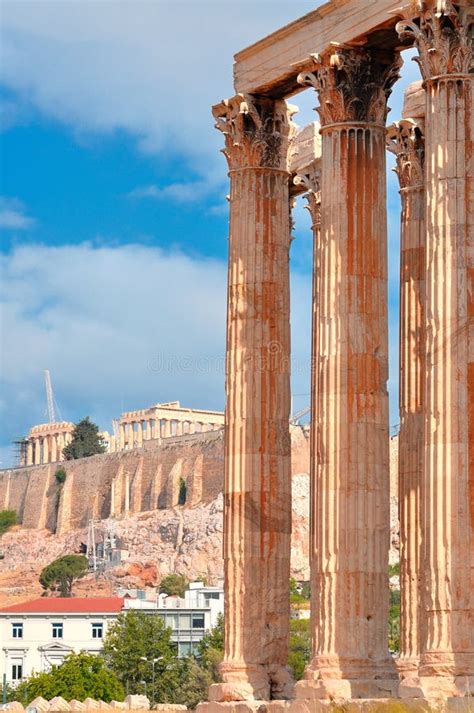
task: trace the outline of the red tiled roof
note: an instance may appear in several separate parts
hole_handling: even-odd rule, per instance
[[[45,597],[0,609],[0,613],[58,613],[116,613],[122,611],[124,604],[124,599],[121,597],[92,597],[88,598],[80,597],[63,598],[55,597]]]

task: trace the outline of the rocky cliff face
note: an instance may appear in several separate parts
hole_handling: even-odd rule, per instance
[[[174,506],[150,509],[131,513],[118,512],[114,517],[104,517],[96,522],[96,537],[100,542],[102,533],[112,530],[122,551],[127,554],[127,558],[97,578],[91,575],[77,585],[76,593],[98,594],[111,591],[119,584],[130,586],[152,586],[158,584],[162,577],[170,572],[179,572],[192,580],[204,577],[213,582],[223,577],[222,543],[223,513],[222,483],[223,479],[223,461],[222,436],[212,434],[212,439],[200,443],[201,453],[192,453],[193,461],[211,462],[210,454],[212,450],[212,477],[216,491],[213,498],[209,483],[198,486],[208,495],[195,502],[193,497],[185,506]],[[0,606],[39,595],[38,575],[43,566],[62,554],[79,551],[82,543],[87,541],[87,522],[81,526],[53,533],[47,529],[28,529],[18,526],[3,536],[0,543],[5,558],[0,562]],[[303,428],[292,428],[292,453],[293,525],[291,563],[293,576],[299,580],[309,580],[308,544],[309,522],[309,463],[308,434]],[[398,541],[396,499],[392,494],[392,543],[391,562],[396,561]],[[391,468],[397,470],[396,441],[392,442]],[[196,478],[196,471],[188,470],[188,477]],[[200,477],[206,480],[206,470],[202,467]],[[214,464],[221,463],[220,476]],[[396,478],[392,478],[392,487],[396,486]],[[191,447],[188,442],[185,447],[187,453]],[[89,470],[92,459],[87,459]]]

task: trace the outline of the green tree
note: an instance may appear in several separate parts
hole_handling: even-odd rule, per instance
[[[201,641],[199,642],[196,657],[200,666],[209,673],[213,682],[217,682],[220,680],[219,665],[222,660],[224,651],[224,619],[221,613],[217,620],[216,626],[206,632]]]
[[[178,704],[185,705],[190,709],[194,709],[198,703],[208,700],[208,691],[209,687],[214,681],[209,671],[198,664],[198,663],[192,656],[183,661],[182,678],[182,682],[175,694],[173,702]]]
[[[81,701],[88,697],[108,702],[112,700],[124,700],[124,688],[114,673],[107,668],[102,657],[82,652],[69,654],[65,659],[61,666],[52,668],[49,672],[36,673],[18,685],[15,691],[16,699],[25,704],[38,696],[42,696],[48,700],[56,696],[61,696],[67,700],[75,699]]]
[[[389,623],[389,647],[390,651],[397,653],[400,651],[400,591],[394,590],[390,592]]]
[[[1,535],[8,531],[11,527],[17,523],[17,513],[13,510],[2,510],[0,513],[0,535]]]
[[[300,583],[296,581],[292,576],[289,581],[290,600],[290,604],[297,604],[306,603],[310,598],[310,593],[309,586],[305,583]]]
[[[289,651],[288,662],[295,680],[301,679],[304,671],[305,665],[309,662],[311,653],[310,619],[291,619],[290,624]]]
[[[119,615],[114,623],[109,628],[103,646],[103,653],[108,665],[131,695],[145,692],[141,681],[146,681],[148,697],[156,703],[174,703],[176,695],[183,681],[183,664],[177,657],[177,647],[171,640],[171,629],[166,627],[160,615],[131,609]],[[155,659],[154,673],[152,663]]]
[[[59,592],[61,597],[67,597],[71,596],[74,581],[83,577],[88,573],[88,561],[86,557],[82,555],[70,554],[57,559],[48,565],[41,571],[39,579],[41,586],[46,590],[53,592]]]
[[[99,435],[99,430],[96,424],[90,421],[88,416],[76,424],[72,436],[72,440],[63,450],[63,454],[66,460],[72,460],[80,458],[87,457],[98,454],[105,453],[106,447]]]
[[[175,595],[180,597],[184,597],[185,591],[189,583],[185,576],[174,573],[168,575],[162,579],[159,589],[160,593],[164,593],[168,595]]]

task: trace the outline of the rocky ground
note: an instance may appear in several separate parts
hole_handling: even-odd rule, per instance
[[[118,586],[141,587],[158,585],[163,576],[171,572],[183,573],[192,581],[204,576],[209,583],[216,582],[223,577],[222,541],[223,499],[221,495],[210,503],[192,508],[184,507],[146,512],[118,519],[101,521],[96,528],[96,536],[99,542],[104,531],[111,530],[128,556],[121,564],[98,576],[90,575],[76,584],[75,595],[108,595]],[[87,530],[76,530],[57,536],[46,530],[28,530],[15,527],[0,539],[0,549],[5,557],[0,562],[0,607],[41,596],[42,590],[38,582],[39,573],[44,566],[63,554],[80,551],[81,543],[87,542]],[[302,474],[293,476],[293,504],[292,575],[298,580],[309,580],[308,547],[309,517],[309,475]],[[392,536],[391,563],[398,560],[398,531],[396,521],[396,500],[391,498]]]

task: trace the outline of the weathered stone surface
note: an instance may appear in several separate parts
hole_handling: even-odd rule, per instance
[[[43,713],[49,710],[50,704],[44,697],[38,696],[28,704],[28,708],[34,708],[38,711]]]
[[[288,149],[295,128],[291,120],[293,109],[283,101],[262,100],[238,95],[213,107],[217,128],[223,133],[231,180],[227,337],[225,482],[224,487],[224,556],[226,609],[230,615],[225,618],[225,649],[221,672],[224,683],[211,686],[212,699],[221,701],[269,698],[271,689],[280,690],[283,686],[282,696],[289,695],[289,679],[283,684],[283,672],[287,661],[289,616],[288,580],[290,572],[291,503],[290,384],[289,246],[290,237]]]
[[[366,49],[337,48],[326,56],[315,58],[315,72],[301,75],[300,82],[314,86],[319,93],[322,140],[321,181],[321,232],[316,246],[312,401],[313,424],[317,425],[311,439],[312,514],[313,522],[310,545],[313,641],[313,659],[295,690],[298,699],[382,697],[395,693],[398,681],[391,661],[387,655],[386,622],[388,617],[389,473],[388,410],[386,384],[388,373],[386,228],[385,203],[385,137],[386,101],[401,64],[397,55],[387,53],[383,59]]]
[[[424,163],[425,154],[424,119],[403,119],[387,129],[387,148],[396,155],[396,171],[399,179],[402,205],[401,228],[400,299],[400,375],[399,396],[400,418],[399,453],[400,570],[401,603],[400,656],[397,662],[401,680],[418,675],[420,650],[421,558],[422,535],[421,524],[421,489],[424,458],[425,386],[426,365],[425,290],[426,235],[425,224],[425,186]],[[399,695],[404,696],[405,686]]]
[[[50,705],[49,709],[51,713],[55,713],[56,711],[59,713],[63,711],[67,713],[71,710],[69,703],[65,699],[60,696],[57,696],[50,700]]]
[[[150,709],[150,701],[146,696],[142,695],[130,695],[125,698],[126,705],[129,710],[145,711]]]

